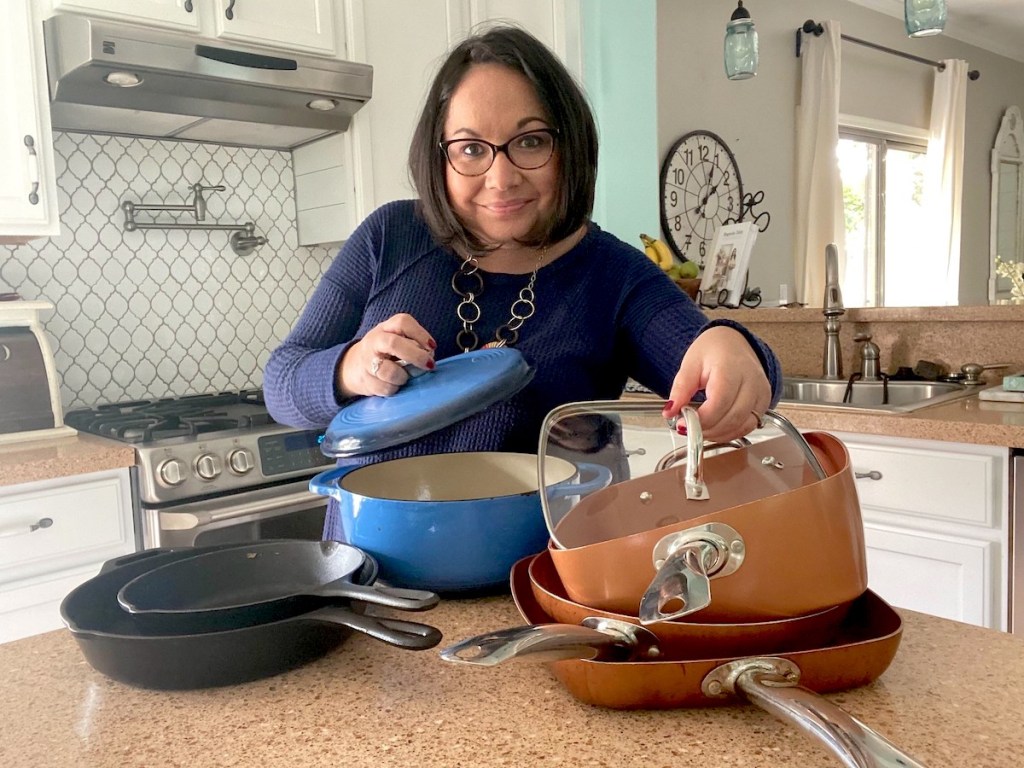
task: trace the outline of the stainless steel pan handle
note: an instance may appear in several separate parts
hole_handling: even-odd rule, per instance
[[[798,429],[784,417],[772,410],[767,410],[764,415],[763,420],[773,423],[794,440],[801,450],[805,458],[819,480],[827,479],[827,474],[822,466],[813,450]]]
[[[598,661],[619,661],[657,658],[661,655],[657,637],[650,631],[627,622],[596,617],[587,617],[580,625],[562,624],[544,624],[515,627],[475,636],[442,650],[440,655],[444,661],[475,666],[491,666],[514,659],[528,657],[532,661],[543,662],[570,659],[586,659]]]
[[[901,750],[881,735],[827,699],[798,685],[800,669],[788,659],[772,657],[759,657],[734,662],[720,666],[707,675],[702,683],[702,691],[711,698],[720,698],[732,694],[741,696],[786,724],[792,725],[820,743],[847,768],[926,768],[923,764]]]

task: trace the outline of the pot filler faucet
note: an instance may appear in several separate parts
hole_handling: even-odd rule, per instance
[[[838,252],[836,245],[831,243],[826,246],[825,257],[825,286],[823,304],[823,313],[825,317],[825,343],[823,359],[823,379],[837,380],[843,378],[842,359],[839,336],[840,326],[840,317],[846,312],[843,305],[839,277]]]

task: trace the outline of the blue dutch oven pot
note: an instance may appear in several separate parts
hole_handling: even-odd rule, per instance
[[[445,592],[485,589],[507,584],[511,567],[520,558],[544,550],[549,538],[539,495],[538,457],[532,454],[475,452],[408,457],[357,467],[338,467],[319,474],[310,481],[310,491],[336,499],[346,542],[371,554],[380,564],[380,578],[391,585]],[[479,350],[439,361],[434,371],[412,378],[394,397],[366,397],[349,404],[332,420],[321,446],[325,455],[338,458],[359,455],[409,442],[467,417],[513,395],[529,382],[534,372],[517,350],[503,348]],[[544,475],[549,498],[570,498],[605,487],[612,481],[611,471],[603,466],[575,464],[557,457],[546,457]]]

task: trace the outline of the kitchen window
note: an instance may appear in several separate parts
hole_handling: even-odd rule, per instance
[[[914,285],[914,258],[909,258],[920,246],[920,235],[927,227],[924,203],[925,164],[927,148],[926,133],[914,129],[882,130],[843,126],[841,121],[837,154],[843,190],[846,244],[846,264],[842,284],[843,299],[848,306],[903,306],[909,299],[901,298],[902,288]],[[919,292],[912,300],[915,305],[920,303]]]

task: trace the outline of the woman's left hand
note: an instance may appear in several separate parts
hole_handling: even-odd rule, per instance
[[[662,411],[666,419],[677,415],[699,390],[705,390],[706,401],[699,407],[698,412],[704,438],[711,442],[724,442],[747,434],[760,425],[761,418],[771,403],[771,386],[759,359],[746,337],[734,329],[724,326],[716,326],[701,333],[692,343],[684,356],[671,388],[670,396],[671,406]]]

